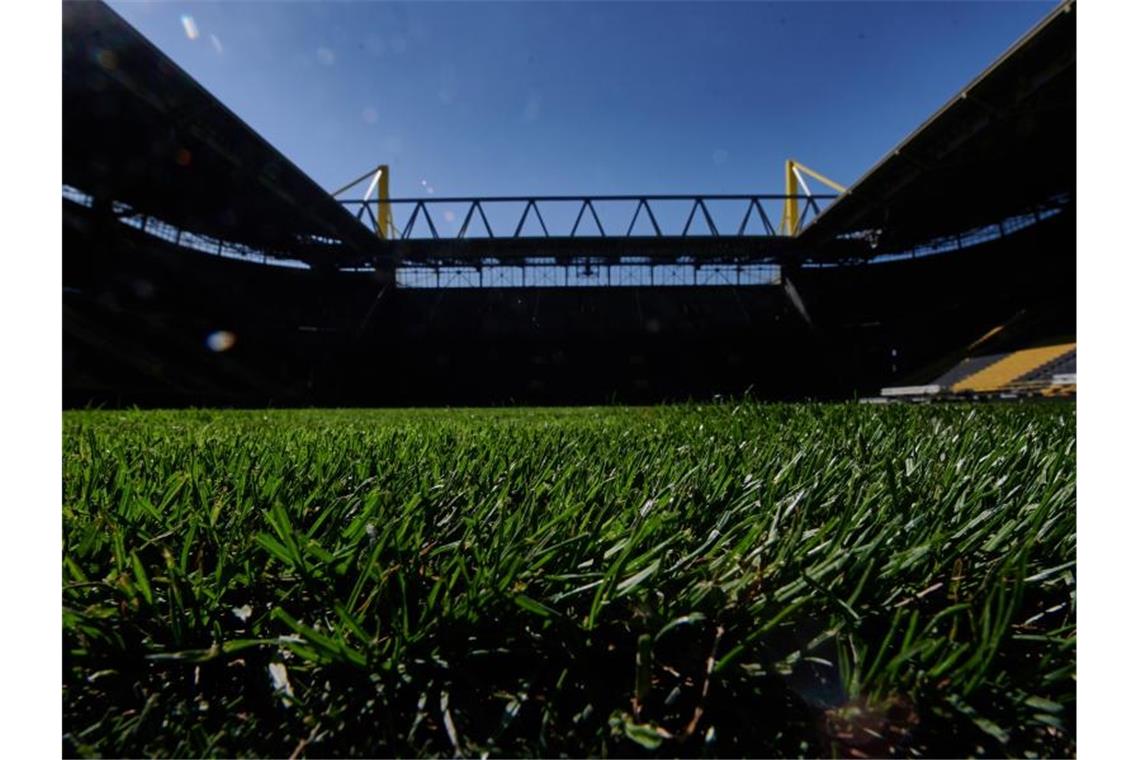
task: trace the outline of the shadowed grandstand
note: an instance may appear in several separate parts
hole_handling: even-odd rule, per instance
[[[757,217],[718,223],[715,196],[678,196],[693,207],[683,232],[658,226],[652,197],[627,197],[632,218],[625,235],[530,228],[522,224],[552,202],[581,203],[585,219],[589,197],[469,199],[472,220],[485,205],[510,201],[522,206],[523,218],[500,238],[442,239],[430,222],[430,202],[391,198],[403,235],[385,238],[333,198],[102,3],[64,4],[64,392],[66,405],[450,404],[647,402],[745,394],[771,399],[872,397],[887,387],[936,385],[956,393],[1059,392],[1075,375],[1075,3],[1064,3],[835,200],[792,236],[758,223],[764,203],[784,197],[761,192],[732,200]],[[1010,325],[999,338],[971,347],[996,325]],[[653,220],[648,233],[632,235],[638,218]]]
[[[989,394],[1008,396],[1041,395],[1046,396],[1070,396],[1076,393],[1076,344],[1071,342],[1036,347],[1007,352],[968,357],[929,383],[915,387],[911,392],[904,388],[883,389],[884,396],[927,396],[935,394],[956,395],[972,398]]]

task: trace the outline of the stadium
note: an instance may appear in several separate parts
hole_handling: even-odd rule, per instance
[[[98,4],[68,4],[64,29],[97,29],[65,38],[64,171],[65,400],[70,407],[96,402],[149,405],[349,404],[364,405],[645,402],[754,393],[758,398],[852,398],[878,395],[883,387],[938,385],[951,393],[1073,392],[1075,370],[1075,61],[1072,12],[1060,11],[997,61],[820,214],[814,197],[798,201],[809,218],[788,235],[780,216],[783,199],[629,198],[614,200],[608,235],[593,210],[607,201],[589,198],[338,203],[111,12]],[[689,215],[689,224],[631,232],[670,202]],[[441,238],[433,221],[450,204],[470,222],[456,239]],[[238,337],[230,352],[210,352],[205,337],[221,329]],[[563,225],[532,222],[565,209]],[[500,213],[497,230],[484,229],[485,212]]]
[[[321,187],[105,3],[63,3],[63,202],[64,610],[64,755],[475,755],[1047,756],[1075,754],[1076,3],[1063,1],[848,187],[788,158],[779,185],[750,194],[391,197],[386,163],[335,192]]]

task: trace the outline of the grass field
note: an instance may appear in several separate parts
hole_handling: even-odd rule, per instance
[[[1075,754],[1075,408],[1070,404],[903,407],[720,405],[639,409],[399,411],[69,412],[63,416],[63,752],[68,755],[472,755],[1051,756]]]

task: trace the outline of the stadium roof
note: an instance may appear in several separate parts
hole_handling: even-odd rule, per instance
[[[394,257],[394,247],[379,240],[325,191],[102,2],[64,2],[63,154],[65,183],[97,197],[120,201],[182,228],[313,264],[342,266]],[[878,236],[878,251],[897,250],[1022,213],[1037,203],[1075,192],[1076,67],[1075,0],[1064,2],[888,154],[804,229],[794,244],[814,248],[819,256],[868,255],[862,245],[836,252],[835,246],[856,242],[838,239],[872,229]]]
[[[188,230],[313,263],[344,264],[370,259],[378,250],[373,235],[325,191],[102,2],[68,2],[63,4],[63,182],[94,196],[119,201]],[[312,243],[314,237],[337,240],[339,244]]]
[[[799,235],[805,243],[821,243],[842,235],[877,229],[880,250],[900,250],[940,236],[999,221],[1059,195],[1075,195],[1076,159],[1076,2],[1068,0],[1053,11],[874,166]]]

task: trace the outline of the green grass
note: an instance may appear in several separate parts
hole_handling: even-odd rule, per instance
[[[639,409],[460,411],[73,412],[63,415],[63,753],[85,755],[601,755],[1045,756],[1075,754],[1075,410],[1071,404],[903,407],[721,405]]]

